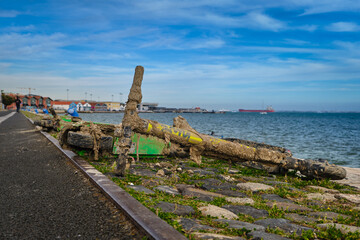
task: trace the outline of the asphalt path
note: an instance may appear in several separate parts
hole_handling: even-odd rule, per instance
[[[34,126],[20,113],[16,114],[4,121],[0,125],[0,239],[135,239],[139,239],[143,237],[121,212],[103,196],[101,192],[90,183],[66,158],[62,153],[39,132],[35,130]],[[1,118],[10,112],[0,112]]]

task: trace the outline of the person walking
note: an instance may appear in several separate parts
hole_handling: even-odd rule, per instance
[[[18,96],[16,96],[15,105],[16,103],[17,112],[19,112],[20,108],[21,101]]]

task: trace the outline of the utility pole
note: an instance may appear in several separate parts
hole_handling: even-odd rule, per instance
[[[119,94],[120,104],[122,100],[122,95],[123,95],[121,92]]]
[[[29,90],[29,96],[31,94],[31,90],[37,90],[34,88],[30,88],[18,87],[18,89],[25,89]]]

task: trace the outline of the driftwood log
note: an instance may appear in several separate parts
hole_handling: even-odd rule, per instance
[[[128,152],[131,145],[131,136],[132,132],[148,135],[152,135],[164,140],[168,143],[175,143],[179,146],[189,151],[190,158],[199,164],[201,161],[201,156],[206,156],[233,161],[250,162],[257,162],[265,164],[276,165],[286,170],[291,169],[297,170],[309,177],[321,178],[342,179],[346,177],[346,172],[344,168],[324,161],[306,160],[293,158],[289,152],[258,146],[251,146],[234,141],[229,141],[217,138],[204,134],[199,133],[189,125],[185,119],[180,116],[174,119],[174,126],[165,125],[152,120],[142,119],[138,116],[137,107],[142,101],[141,85],[143,79],[144,69],[141,65],[136,67],[132,86],[128,98],[120,132],[118,145],[120,152],[116,169],[119,174],[124,174],[126,161]]]

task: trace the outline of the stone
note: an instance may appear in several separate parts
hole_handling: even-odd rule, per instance
[[[289,220],[280,218],[278,219],[264,219],[256,221],[253,223],[255,224],[264,226],[266,228],[270,227],[268,228],[274,229],[278,228],[284,231],[284,232],[289,233],[291,234],[295,232],[297,235],[301,235],[302,233],[302,231],[313,230],[313,229],[295,224],[292,224]]]
[[[232,197],[226,197],[225,200],[232,203],[237,204],[243,205],[247,204],[251,204],[251,205],[255,203],[255,201],[254,200],[250,198],[246,198]]]
[[[205,216],[210,215],[208,216],[216,217],[220,219],[237,219],[238,217],[237,215],[230,211],[226,209],[222,208],[212,205],[207,205],[209,206],[198,207],[199,211]]]
[[[227,183],[224,183],[217,179],[209,178],[211,179],[207,179],[195,180],[194,183],[198,185],[202,185],[199,187],[201,188],[208,191],[215,190],[227,190],[236,189],[236,185]]]
[[[259,191],[274,190],[274,188],[268,185],[260,183],[248,182],[246,183],[239,183],[236,185],[238,188],[242,190],[255,192]]]
[[[340,230],[342,233],[346,234],[346,233],[359,231],[360,233],[360,227],[353,226],[341,224],[335,223],[323,223],[325,224],[320,224],[316,225],[320,228],[325,229],[332,227],[336,227],[335,228]]]
[[[319,186],[315,186],[309,185],[311,186],[307,186],[308,189],[317,190],[321,192],[328,193],[339,193],[339,191],[334,189],[330,189],[323,187]]]
[[[284,202],[267,202],[266,205],[270,207],[274,207],[275,204],[278,207],[276,208],[282,209],[288,211],[297,211],[304,212],[313,211],[313,210],[307,207],[292,203]]]
[[[330,202],[338,200],[336,199],[334,194],[328,193],[309,193],[308,195],[307,193],[307,198],[313,200],[319,200],[325,202]]]
[[[232,190],[215,190],[215,192],[221,194],[225,196],[235,197],[239,197],[243,198],[248,196],[244,193]]]
[[[192,214],[196,213],[195,212],[195,210],[190,206],[183,205],[171,203],[160,201],[157,205],[153,206],[156,208],[160,208],[163,212],[169,213],[173,213],[177,215],[184,216]]]
[[[173,195],[180,195],[180,194],[178,190],[173,188],[169,186],[163,185],[161,185],[154,188],[154,189],[159,191],[167,193]]]
[[[192,170],[194,174],[197,174],[201,176],[208,176],[206,175],[212,176],[216,174],[216,172],[210,169],[194,169]]]
[[[146,194],[155,194],[155,192],[141,185],[128,185],[125,187],[130,188],[136,191],[145,193]]]
[[[200,222],[194,219],[184,218],[180,218],[178,221],[179,223],[186,232],[189,232],[203,230],[209,231],[207,230],[216,230],[216,229],[212,227],[207,225],[203,225],[199,223]]]
[[[360,169],[358,168],[344,167],[344,168],[346,171],[346,178],[345,178],[341,180],[332,180],[340,184],[351,186],[357,189],[358,190],[360,190]]]
[[[237,229],[241,229],[244,228],[247,230],[251,231],[256,230],[265,231],[266,229],[264,226],[253,224],[245,222],[235,220],[223,219],[218,219],[213,221],[216,221],[214,222],[226,223],[228,224],[227,228]]]
[[[229,169],[228,172],[230,174],[235,174],[239,173],[239,170],[235,169]]]
[[[279,202],[285,202],[292,203],[292,201],[288,199],[283,198],[276,194],[262,194],[261,197],[262,199],[267,200]]]
[[[353,203],[360,204],[360,195],[352,194],[338,194],[334,197],[338,198],[342,198],[347,200]]]
[[[141,169],[143,168],[137,169],[131,168],[129,172],[132,174],[140,176],[153,177],[154,177],[156,173],[153,171],[149,169]]]
[[[270,233],[268,233],[261,231],[253,231],[247,234],[253,240],[290,240],[290,238],[283,237],[279,235]]]
[[[163,177],[165,176],[165,173],[163,169],[161,169],[157,171],[156,176]]]
[[[214,198],[219,197],[224,197],[224,196],[220,194],[207,191],[195,188],[185,188],[181,190],[179,190],[183,196],[195,197],[200,200],[205,201],[212,201]]]
[[[224,205],[223,208],[228,210],[236,214],[243,214],[248,215],[256,219],[266,217],[270,216],[269,215],[269,213],[265,210],[261,209],[257,209],[253,207],[244,205]]]
[[[348,218],[352,217],[347,215],[331,212],[327,211],[323,212],[317,212],[309,213],[309,215],[317,218],[322,218],[332,220],[338,219],[336,218],[341,217],[345,219]]]
[[[285,214],[285,217],[289,219],[294,222],[297,222],[302,223],[300,222],[309,223],[313,223],[317,222],[317,219],[315,218],[303,215],[301,215],[294,213],[289,213]]]
[[[236,179],[230,176],[226,175],[219,174],[221,175],[218,175],[218,178],[225,181],[230,182],[234,182],[235,180]]]
[[[263,183],[265,183],[272,186],[287,187],[289,184],[290,186],[290,184],[286,182],[276,181],[266,181]]]
[[[240,237],[236,237],[223,235],[211,233],[204,233],[196,232],[191,234],[197,239],[212,240],[245,240],[245,238]]]
[[[360,207],[353,207],[352,210],[359,211],[360,211]]]

